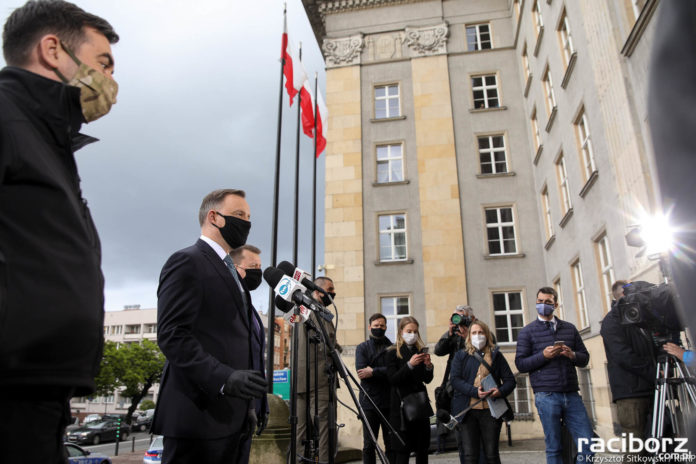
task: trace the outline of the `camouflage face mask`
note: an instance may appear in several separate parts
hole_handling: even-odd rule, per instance
[[[81,89],[80,101],[83,115],[87,123],[89,123],[103,116],[109,112],[112,105],[116,103],[116,97],[118,90],[118,84],[113,80],[108,78],[103,74],[81,62],[67,46],[61,40],[61,45],[66,52],[79,67],[77,73],[69,81],[58,69],[54,69],[55,74],[66,84],[77,87]]]

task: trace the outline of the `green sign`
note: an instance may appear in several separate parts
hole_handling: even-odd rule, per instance
[[[275,370],[273,376],[273,393],[280,396],[285,400],[290,400],[290,369],[284,369],[282,370]]]

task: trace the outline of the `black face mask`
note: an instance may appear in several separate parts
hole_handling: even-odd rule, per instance
[[[336,297],[336,293],[334,292],[328,292],[328,296],[323,294],[322,294],[321,298],[323,306],[327,306],[331,305],[332,301]],[[330,295],[331,299],[328,299]]]
[[[245,244],[246,242],[251,225],[251,222],[232,216],[226,216],[216,211],[215,213],[219,215],[225,219],[225,224],[222,228],[214,224],[219,229],[223,239],[232,249],[237,248]]]
[[[258,288],[262,282],[262,269],[245,269],[246,274],[243,280],[246,284],[248,289],[252,291]]]
[[[385,334],[386,330],[381,328],[371,328],[371,335],[376,338],[383,338]]]

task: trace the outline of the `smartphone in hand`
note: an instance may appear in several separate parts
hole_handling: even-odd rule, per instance
[[[429,346],[428,348],[427,346],[422,349],[420,354],[427,354],[429,351]]]

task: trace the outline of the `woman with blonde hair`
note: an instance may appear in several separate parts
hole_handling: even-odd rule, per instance
[[[450,378],[454,393],[452,404],[452,414],[456,415],[473,405],[472,409],[464,416],[458,429],[458,440],[462,445],[461,464],[478,464],[480,451],[483,448],[487,464],[500,464],[499,447],[499,438],[502,420],[492,416],[487,400],[477,402],[483,398],[504,398],[514,390],[516,383],[512,372],[505,358],[495,345],[489,327],[483,322],[477,320],[471,324],[466,340],[466,346],[455,355],[452,365]],[[490,373],[498,386],[485,390],[482,386],[482,382]]]
[[[425,385],[433,380],[433,368],[427,348],[420,337],[418,321],[412,317],[405,317],[400,320],[397,333],[396,342],[387,352],[387,372],[391,384],[390,423],[399,434],[405,445],[393,436],[391,440],[393,450],[388,457],[391,464],[407,464],[412,451],[416,452],[416,464],[426,464],[428,460],[428,451],[430,440],[430,429],[429,418],[433,413],[429,403]]]

